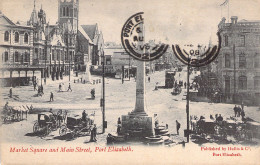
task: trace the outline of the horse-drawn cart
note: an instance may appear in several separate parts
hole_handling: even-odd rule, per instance
[[[94,123],[94,119],[90,117],[86,118],[85,122],[79,115],[76,115],[72,117],[67,117],[67,122],[61,126],[59,132],[60,136],[63,136],[67,134],[67,133],[71,133],[72,137],[74,138],[79,136],[80,135],[89,135],[91,131],[91,129]]]
[[[33,132],[35,133],[39,133],[39,134],[44,136],[48,135],[51,131],[56,131],[59,126],[59,121],[58,123],[59,118],[58,116],[53,114],[54,113],[47,112],[46,113],[42,113],[38,114],[38,119],[35,123],[33,127]]]

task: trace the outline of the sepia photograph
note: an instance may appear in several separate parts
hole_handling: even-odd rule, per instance
[[[0,5],[0,130],[0,164],[6,165],[85,164],[156,164],[241,164],[260,165],[260,0],[196,0],[161,0],[46,0],[1,0]]]

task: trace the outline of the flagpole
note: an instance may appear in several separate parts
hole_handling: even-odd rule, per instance
[[[222,5],[221,8],[221,20],[223,18],[222,13]]]
[[[229,18],[229,0],[228,1],[228,24],[230,19]]]

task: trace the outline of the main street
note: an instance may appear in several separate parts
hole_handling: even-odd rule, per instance
[[[2,88],[2,99],[3,97],[2,107],[7,100],[10,106],[33,105],[33,106],[37,112],[44,111],[48,111],[51,107],[55,113],[58,109],[68,110],[69,114],[77,114],[81,116],[82,111],[85,110],[89,114],[95,111],[95,122],[98,128],[98,133],[101,133],[102,129],[102,116],[100,104],[101,92],[102,83],[94,84],[83,84],[79,82],[74,83],[74,79],[78,81],[79,77],[73,77],[69,83],[67,76],[63,81],[66,91],[70,82],[73,92],[58,92],[59,88],[58,87],[61,80],[56,82],[47,82],[47,85],[43,85],[45,94],[41,97],[36,96],[37,92],[33,90],[33,86],[13,87],[13,99],[8,98],[9,88]],[[185,98],[186,92],[184,88],[181,94],[176,96],[171,95],[172,89],[167,89],[159,88],[159,90],[154,90],[156,82],[159,82],[159,86],[164,86],[165,77],[165,71],[157,72],[150,75],[152,81],[148,82],[146,76],[146,112],[152,116],[154,113],[158,114],[159,120],[159,124],[163,125],[168,124],[170,133],[172,134],[176,134],[176,126],[175,121],[178,120],[181,125],[179,136],[174,135],[176,141],[179,142],[185,139],[183,130],[186,129],[186,102]],[[107,134],[116,132],[118,118],[132,111],[135,105],[135,81],[132,77],[130,81],[125,81],[122,85],[122,81],[118,79],[106,78],[106,120],[108,124],[105,134],[97,134],[97,143],[100,145],[105,145]],[[51,134],[43,138],[32,135],[34,122],[37,120],[37,114],[29,114],[27,120],[1,125],[4,141],[13,143],[48,144],[56,144],[67,143],[67,140],[60,139],[58,131],[51,132]],[[208,119],[210,115],[221,114],[224,118],[229,117],[234,115],[233,104],[198,102],[190,102],[190,115],[204,116]],[[257,121],[260,121],[260,112],[258,107],[249,107],[245,106],[246,117],[249,117]],[[73,140],[73,143],[77,143],[82,144],[87,142],[89,146],[95,143],[88,143],[90,136],[84,136]],[[187,74],[185,71],[176,73],[176,78],[185,81]],[[92,101],[90,92],[93,87],[96,91],[96,99]],[[54,102],[49,102],[50,96],[50,92],[54,92]],[[102,77],[92,76],[93,81]]]

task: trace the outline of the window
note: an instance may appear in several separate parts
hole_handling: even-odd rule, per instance
[[[5,31],[4,37],[4,41],[9,41],[9,32],[7,31]]]
[[[224,42],[224,46],[228,46],[228,36],[224,36],[225,41]]]
[[[35,57],[34,55],[35,59],[38,59],[38,48],[35,48]]]
[[[25,52],[24,57],[24,62],[29,62],[29,60],[30,54],[27,52]]]
[[[19,33],[17,32],[15,32],[15,42],[18,43],[19,41]]]
[[[39,60],[42,60],[42,51],[40,47],[39,50],[39,57],[38,55]]]
[[[74,8],[74,17],[77,17],[77,8]]]
[[[28,45],[28,33],[25,33],[24,38],[24,43],[27,43]]]
[[[231,64],[230,60],[230,56],[231,55],[227,54],[225,56],[225,66],[226,68],[230,68]]]
[[[56,60],[54,58],[54,50],[52,50],[52,60]]]
[[[260,77],[258,76],[259,77],[254,77],[254,88],[256,89],[260,89]]]
[[[73,17],[73,8],[71,8],[70,11],[70,17]]]
[[[19,62],[19,54],[16,50],[15,55],[15,62]]]
[[[246,58],[244,53],[241,53],[239,56],[239,68],[246,68]]]
[[[66,9],[67,8],[63,7],[63,16],[66,16]]]
[[[69,16],[69,8],[67,6],[66,12],[66,16]]]
[[[260,68],[260,58],[258,53],[256,53],[254,57],[254,67],[256,68]]]
[[[245,36],[244,35],[240,35],[239,38],[239,46],[244,47],[245,45]]]
[[[9,58],[8,53],[9,52],[5,51],[4,56],[4,62],[7,62]]]
[[[64,15],[63,14],[63,10],[62,12],[63,8],[61,6],[60,8],[60,16]]]
[[[61,51],[57,50],[57,60],[60,60],[60,52]]]
[[[69,60],[68,59],[67,51],[63,52],[65,53],[65,61]]]
[[[239,77],[239,81],[238,85],[239,89],[246,90],[247,88],[247,77],[245,76],[241,76]]]

